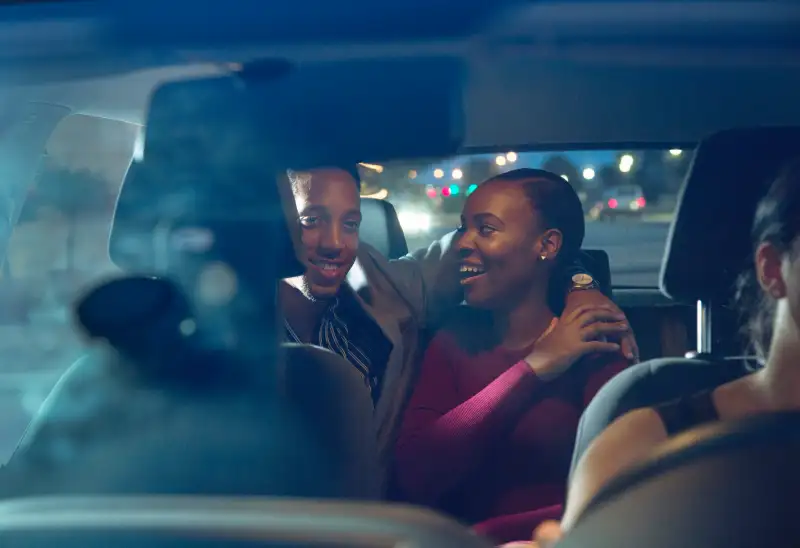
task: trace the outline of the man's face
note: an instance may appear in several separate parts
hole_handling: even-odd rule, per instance
[[[306,271],[303,276],[289,281],[309,298],[316,300],[330,299],[335,296],[354,262],[359,242],[359,228],[361,221],[359,184],[346,171],[334,168],[321,168],[308,171],[295,173],[292,188],[299,216],[302,242],[306,252]]]

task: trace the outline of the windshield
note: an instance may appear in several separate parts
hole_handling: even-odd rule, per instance
[[[656,287],[669,224],[674,214],[677,193],[690,165],[692,150],[671,150],[631,150],[516,152],[466,155],[443,159],[395,162],[384,165],[362,164],[362,195],[389,200],[395,206],[411,250],[426,246],[458,226],[460,212],[466,198],[480,183],[494,175],[522,167],[545,169],[558,174],[573,185],[583,203],[587,224],[584,248],[605,250],[609,255],[614,287]],[[631,200],[605,199],[613,195]]]
[[[19,441],[26,427],[63,372],[87,351],[72,325],[69,308],[81,291],[117,270],[108,257],[108,238],[116,200],[141,128],[133,124],[74,114],[62,120],[47,142],[45,155],[19,212],[1,274],[0,296],[5,304],[0,309],[0,345],[4,366],[2,407],[4,418],[0,432],[0,462],[6,462]],[[691,150],[625,150],[526,152],[503,151],[497,153],[464,155],[450,158],[398,161],[382,164],[361,164],[362,195],[390,201],[396,208],[411,251],[426,246],[456,228],[463,203],[479,184],[496,174],[520,167],[544,168],[560,175],[575,187],[583,203],[587,221],[585,248],[605,250],[609,254],[614,286],[656,287],[668,226],[674,211],[677,192],[690,162]],[[626,187],[640,188],[643,195],[626,200],[604,199],[605,190]]]

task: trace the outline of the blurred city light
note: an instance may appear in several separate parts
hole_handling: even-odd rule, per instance
[[[431,219],[430,215],[424,212],[416,211],[400,211],[398,214],[398,219],[404,232],[408,234],[416,234],[428,232],[431,227]]]
[[[442,178],[444,175],[444,173],[442,169],[438,168],[434,170],[433,174],[435,178]]]
[[[381,165],[364,163],[359,163],[359,165],[363,167],[377,172],[378,173],[382,173],[384,168]]]
[[[670,155],[674,157],[677,157],[681,155],[683,151],[680,149],[670,149],[669,152]]]
[[[377,192],[373,194],[362,194],[362,197],[367,198],[377,199],[381,200],[386,199],[389,195],[389,191],[386,189],[382,189]]]
[[[517,155],[515,152],[511,151],[506,154],[506,157],[507,161],[512,163],[516,161],[517,159]]]
[[[451,184],[449,188],[450,192],[450,194],[454,196],[459,194],[460,192],[460,188],[459,186],[455,184]]]
[[[625,154],[621,156],[619,163],[619,170],[624,173],[630,172],[632,167],[634,163],[634,157],[629,154]]]
[[[585,180],[593,180],[596,174],[595,171],[593,167],[587,167],[583,169],[582,174]]]
[[[462,179],[463,175],[463,171],[458,168],[456,168],[452,170],[452,174],[451,174],[453,179],[458,180]]]
[[[466,194],[469,195],[477,189],[478,185],[476,184],[471,184],[467,189]]]
[[[495,159],[495,163],[499,166],[505,166],[506,164],[506,157],[501,155],[498,155]]]

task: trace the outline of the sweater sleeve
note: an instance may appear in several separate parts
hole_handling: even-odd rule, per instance
[[[584,409],[589,405],[594,397],[607,382],[630,365],[630,361],[621,354],[614,354],[610,355],[597,355],[592,361],[593,373],[589,375],[587,383],[584,390]]]
[[[396,447],[396,470],[399,487],[410,500],[422,504],[435,504],[440,497],[462,482],[467,474],[476,468],[486,448],[491,447],[495,439],[513,426],[515,419],[528,408],[537,389],[544,384],[523,360],[515,364],[474,396],[465,399],[458,394],[455,369],[459,365],[450,359],[446,339],[440,335],[433,340],[424,358],[420,377],[406,412]]]

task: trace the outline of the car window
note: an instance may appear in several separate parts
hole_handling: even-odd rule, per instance
[[[4,420],[0,422],[0,462],[6,462],[31,418],[60,376],[84,350],[73,328],[69,312],[70,306],[82,288],[115,270],[108,257],[108,234],[116,197],[131,157],[136,126],[100,118],[74,115],[63,120],[52,134],[35,179],[30,188],[9,242],[0,285],[0,354],[3,366],[0,405]]]
[[[384,165],[362,164],[363,194],[388,199],[396,208],[411,250],[423,247],[457,227],[460,212],[466,198],[482,182],[496,174],[522,167],[542,168],[557,173],[574,186],[584,205],[587,227],[584,248],[605,250],[610,256],[613,284],[617,287],[656,287],[669,224],[674,214],[678,190],[687,172],[692,156],[692,150],[671,149],[667,150],[632,150],[524,152],[507,151],[502,153],[465,155],[450,158],[395,162]],[[616,201],[611,195],[626,197]]]

